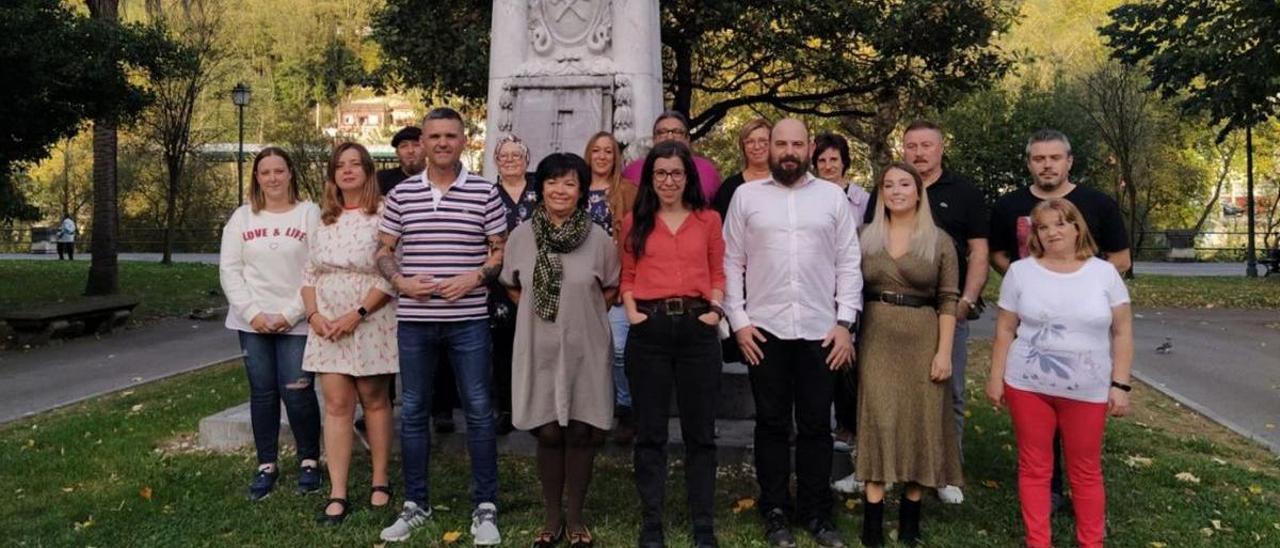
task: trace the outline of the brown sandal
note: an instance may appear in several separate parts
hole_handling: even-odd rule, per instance
[[[593,538],[589,530],[584,526],[582,531],[573,531],[569,532],[570,548],[591,548],[594,542]]]
[[[563,524],[557,531],[553,532],[544,530],[537,535],[531,545],[531,548],[549,548],[554,547],[560,544],[564,538],[565,532]]]

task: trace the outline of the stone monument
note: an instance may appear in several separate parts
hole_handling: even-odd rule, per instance
[[[564,151],[581,154],[589,137],[599,131],[612,131],[624,147],[648,135],[649,124],[662,110],[661,55],[658,0],[494,0],[493,10],[484,173],[495,179],[497,171],[491,150],[502,134],[515,133],[529,146],[531,157],[530,171],[548,153]]]

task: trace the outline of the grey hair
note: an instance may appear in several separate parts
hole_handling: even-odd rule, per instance
[[[457,110],[446,106],[432,108],[426,115],[423,121],[424,128],[427,122],[433,120],[455,120],[462,126],[465,133],[465,124],[461,115]]]
[[[1052,129],[1042,129],[1035,132],[1029,137],[1025,150],[1025,153],[1029,158],[1030,154],[1031,146],[1036,143],[1056,141],[1061,142],[1066,146],[1067,155],[1071,157],[1071,144],[1067,136],[1060,131]]]
[[[505,144],[512,143],[516,145],[524,157],[527,164],[530,160],[530,152],[528,146],[517,136],[513,134],[505,134],[499,139],[494,148],[493,153],[495,162],[499,160],[499,154],[501,149]]]

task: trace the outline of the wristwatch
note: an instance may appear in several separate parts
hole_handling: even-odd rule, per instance
[[[855,331],[856,327],[854,323],[849,321],[843,320],[838,320],[837,323],[838,326],[843,327],[851,333]]]
[[[1117,388],[1125,392],[1129,392],[1132,390],[1132,386],[1128,384],[1121,383],[1113,380],[1110,384],[1111,387]]]
[[[365,307],[361,306],[357,309],[358,316],[359,315],[362,319],[367,316],[369,312],[368,311]]]

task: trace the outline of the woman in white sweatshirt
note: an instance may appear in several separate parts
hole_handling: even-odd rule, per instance
[[[276,147],[266,147],[255,158],[251,177],[250,203],[235,210],[223,230],[220,257],[220,281],[230,305],[225,327],[238,331],[250,387],[250,413],[259,465],[249,489],[249,498],[256,501],[270,494],[280,473],[277,461],[281,403],[282,399],[295,438],[300,466],[297,491],[307,493],[320,490],[323,480],[317,465],[320,453],[320,415],[312,373],[304,372],[301,365],[308,333],[301,293],[304,267],[308,259],[308,236],[319,223],[319,209],[314,203],[300,199],[293,163],[285,151]]]

